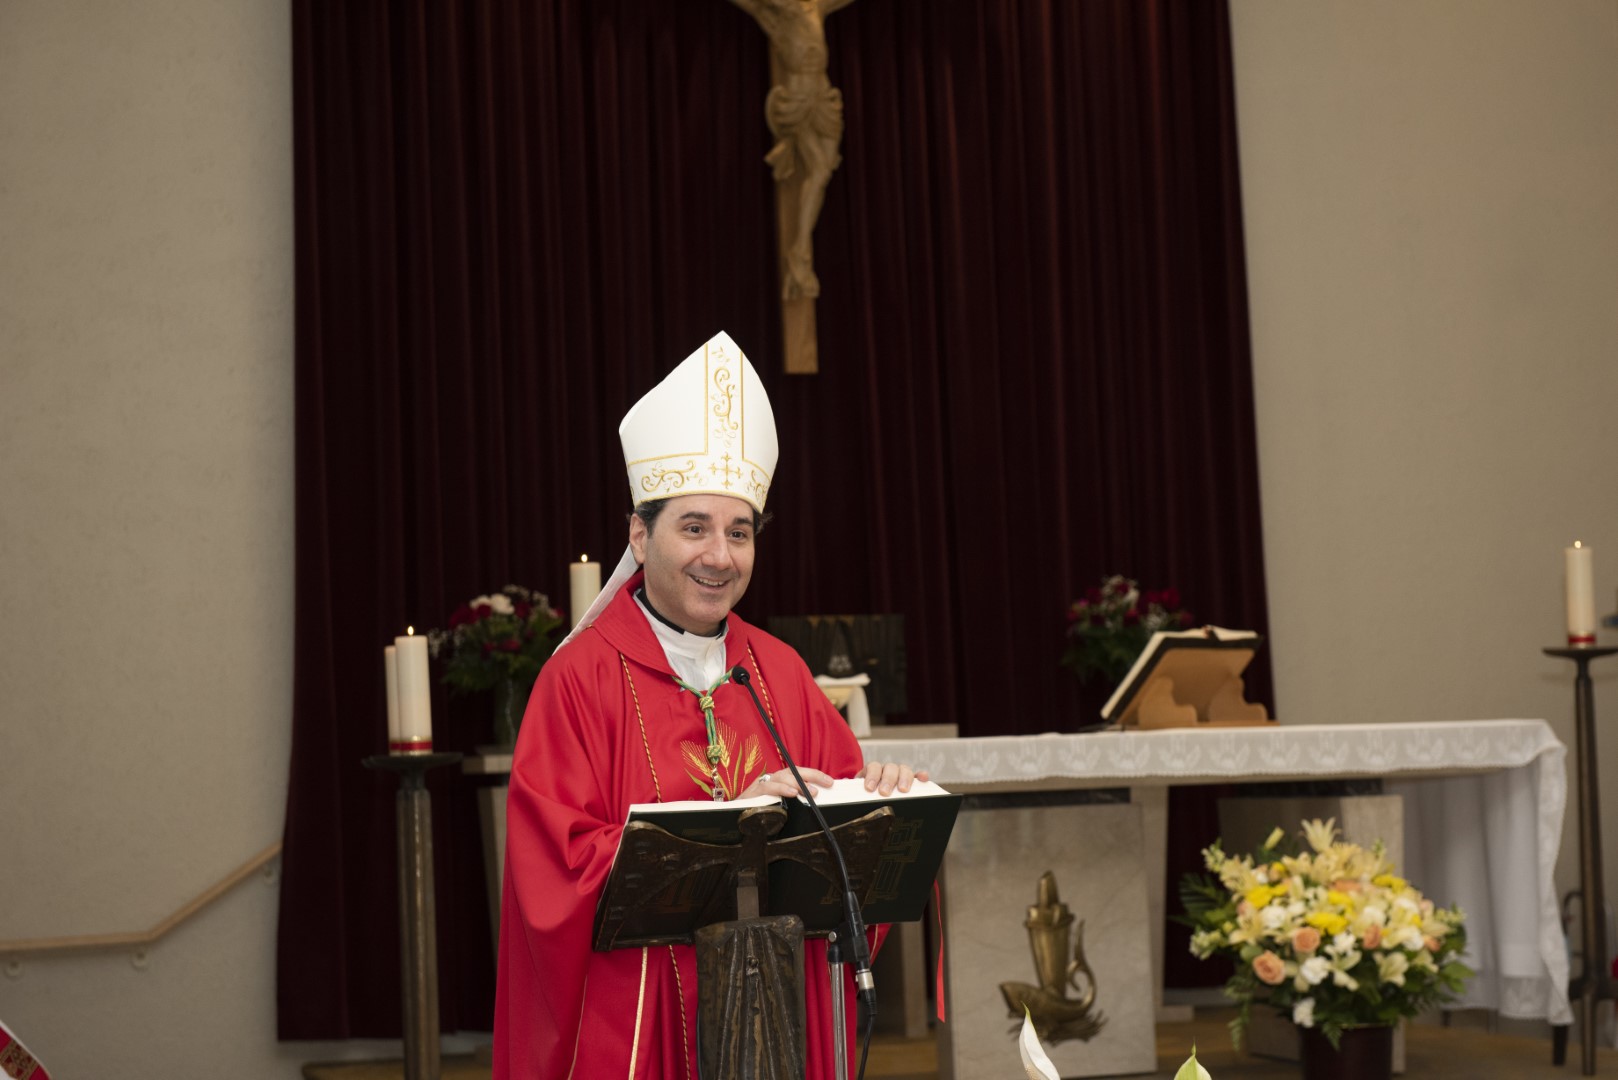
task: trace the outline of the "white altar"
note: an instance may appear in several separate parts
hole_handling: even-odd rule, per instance
[[[1139,1026],[1138,978],[1150,978],[1142,953],[1161,954],[1167,788],[1181,784],[1380,779],[1385,793],[1402,798],[1404,874],[1439,904],[1459,903],[1468,916],[1468,962],[1477,972],[1459,1006],[1495,1009],[1503,1016],[1571,1024],[1573,1014],[1567,996],[1569,965],[1553,878],[1567,793],[1566,749],[1539,719],[1333,725],[1285,725],[977,738],[932,737],[937,728],[888,727],[861,741],[868,759],[912,762],[950,790],[970,795],[1128,788],[1135,819],[1132,835],[1142,836],[1132,881],[1144,879],[1147,912],[1136,909],[1140,933],[1154,939],[1134,946],[1142,968],[1122,981],[1131,1002],[1108,999],[1117,1056],[1151,1054],[1150,994],[1145,1000],[1145,1028]],[[504,777],[510,769],[510,755],[487,755],[462,762],[465,771],[496,783],[480,792],[489,860],[492,926],[498,926],[499,885],[504,841]],[[904,974],[897,997],[906,1035],[927,1030],[919,926],[901,926],[882,957]],[[997,1026],[989,1038],[964,1029],[955,1046],[999,1043]],[[1052,865],[1085,858],[1077,846],[1059,846]],[[951,1074],[961,1080],[980,1074],[979,1063],[963,1059]],[[1020,891],[994,900],[996,910],[1028,903]],[[1063,894],[1079,903],[1082,885],[1065,876]],[[976,945],[1023,956],[1021,942]],[[1114,1049],[1088,1044],[1085,1059],[1113,1055]],[[1150,1068],[1146,1064],[1111,1063],[1113,1072]],[[1002,1027],[998,1005],[979,1012]]]
[[[1486,720],[1154,731],[944,739],[884,738],[879,745],[867,744],[867,755],[914,763],[951,791],[978,793],[1127,787],[1145,796],[1177,784],[1375,778],[1404,799],[1405,875],[1439,903],[1459,903],[1468,915],[1469,963],[1478,973],[1460,1005],[1496,1009],[1504,1016],[1569,1024],[1573,1018],[1567,996],[1568,964],[1553,878],[1567,793],[1566,750],[1543,720]]]

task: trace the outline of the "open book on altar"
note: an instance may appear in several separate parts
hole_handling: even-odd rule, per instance
[[[1263,704],[1246,702],[1242,675],[1263,640],[1256,632],[1210,626],[1186,631],[1161,631],[1154,633],[1101,711],[1103,719],[1118,727],[1153,728],[1207,726],[1251,726],[1272,723]]]
[[[842,887],[833,860],[825,857],[823,833],[804,799],[766,796],[725,802],[693,801],[631,805],[611,874],[596,911],[596,949],[634,944],[689,941],[693,924],[734,919],[736,854],[744,845],[742,818],[749,810],[774,810],[785,815],[780,829],[767,839],[767,914],[797,914],[812,937],[839,928],[844,918]],[[817,792],[816,803],[841,842],[867,924],[921,920],[963,797],[928,781],[914,781],[910,791],[883,796],[865,790],[862,779],[845,779]],[[628,897],[653,892],[655,902],[630,904]],[[858,850],[867,836],[873,850]]]

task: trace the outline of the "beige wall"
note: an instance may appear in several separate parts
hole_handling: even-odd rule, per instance
[[[1278,714],[1291,723],[1469,717],[1545,717],[1571,748],[1572,665],[1539,652],[1563,641],[1562,548],[1578,537],[1595,548],[1598,612],[1618,608],[1618,4],[1611,0],[1356,0],[1352,3],[1234,0],[1233,15],[1267,565]],[[1598,668],[1597,707],[1608,718],[1600,754],[1608,784],[1606,838],[1618,843],[1618,657]],[[1575,878],[1571,814],[1559,874],[1565,886]],[[1608,895],[1617,897],[1618,859],[1608,859]]]
[[[9,0],[0,9],[0,688],[0,939],[145,929],[280,836],[286,778],[292,635],[292,213],[288,5],[257,0],[109,3]],[[275,1047],[273,959],[277,865],[156,947],[138,969],[127,954],[48,958],[0,971],[0,1015],[60,1077],[295,1076],[303,1055]]]
[[[238,0],[174,0],[126,4],[9,0],[0,6],[0,740],[0,938],[144,928],[280,834],[288,743],[292,617],[292,280],[289,31],[285,4]],[[1280,708],[1289,722],[1448,716],[1547,716],[1569,742],[1567,670],[1536,652],[1560,635],[1559,550],[1574,535],[1594,543],[1604,611],[1618,586],[1618,303],[1618,122],[1610,93],[1618,70],[1618,4],[1608,0],[1303,3],[1296,0],[1234,0],[1274,651]],[[0,973],[0,1013],[60,1075],[294,1077],[298,1061],[376,1047],[276,1047],[273,1008],[274,881],[253,881],[158,947],[140,969],[118,954],[33,961]],[[1607,714],[1618,710],[1618,665],[1597,686]]]

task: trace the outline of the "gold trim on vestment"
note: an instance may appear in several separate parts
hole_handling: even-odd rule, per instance
[[[649,947],[642,947],[642,964],[631,1056],[627,1080],[634,1080],[638,1055],[639,1043],[644,1007],[644,1001],[649,958]]]
[[[663,802],[659,780],[655,767],[635,686],[627,665],[627,659],[619,652],[621,667],[631,694],[648,766],[653,780],[656,802]]]
[[[572,1080],[577,1066],[577,1057],[582,1035],[584,1004],[587,998],[589,976],[587,972],[585,982],[580,995],[580,1018],[575,1034],[575,1043],[573,1053],[568,1072],[567,1080]]]
[[[674,974],[680,1007],[682,1046],[684,1054],[684,1061],[685,1073],[687,1080],[692,1080],[691,1069],[691,1055],[687,1033],[690,1026],[686,1021],[684,1008],[685,1000],[683,989],[683,981],[680,974],[674,947],[671,943],[667,947]]]

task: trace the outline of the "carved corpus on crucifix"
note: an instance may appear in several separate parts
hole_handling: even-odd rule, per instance
[[[853,0],[730,0],[757,20],[771,42],[772,88],[766,100],[766,119],[776,142],[765,158],[775,177],[782,287],[785,369],[788,373],[816,373],[818,365],[814,304],[820,288],[813,266],[812,234],[831,175],[840,162],[839,147],[843,131],[843,107],[840,91],[831,85],[827,74],[828,51],[824,30],[824,18]]]

